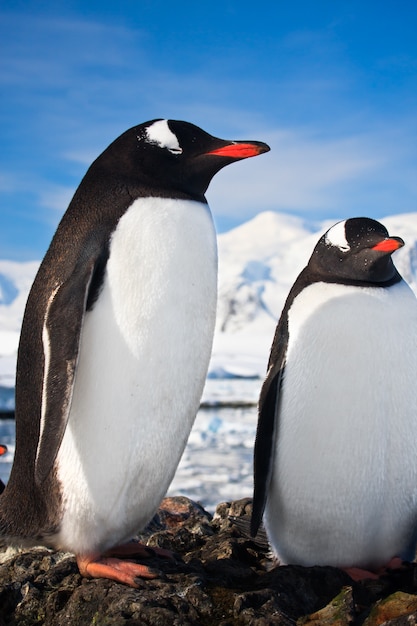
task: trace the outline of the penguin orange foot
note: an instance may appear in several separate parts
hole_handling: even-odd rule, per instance
[[[340,568],[349,575],[351,579],[357,582],[359,581],[372,579],[376,580],[380,577],[377,573],[367,570],[355,567],[351,567],[347,568]]]
[[[137,588],[136,578],[141,578],[152,579],[159,576],[159,571],[142,564],[126,560],[122,557],[149,558],[153,556],[159,556],[163,558],[170,559],[174,558],[173,553],[167,550],[156,547],[150,547],[138,542],[130,542],[120,545],[108,550],[102,554],[97,554],[81,555],[77,557],[77,563],[81,575],[86,577],[95,578],[108,578],[128,585]]]
[[[397,570],[403,568],[404,562],[401,558],[397,557],[393,557],[386,566],[382,567],[375,571],[371,571],[356,567],[342,568],[354,581],[368,580],[371,579],[377,580],[382,576],[387,574],[391,570]]]
[[[121,559],[96,555],[77,556],[77,564],[81,575],[90,578],[106,578],[137,588],[136,578],[143,578],[152,579],[158,577],[159,573],[155,570],[144,565],[129,561],[125,561]]]

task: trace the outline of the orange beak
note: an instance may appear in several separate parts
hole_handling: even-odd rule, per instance
[[[397,237],[391,237],[383,240],[371,248],[374,250],[390,253],[398,249],[403,246],[404,246],[404,242],[401,238]]]
[[[237,159],[243,159],[256,156],[262,153],[269,151],[270,148],[266,144],[259,142],[250,143],[246,142],[237,142],[219,148],[209,152],[207,154],[232,158]]]

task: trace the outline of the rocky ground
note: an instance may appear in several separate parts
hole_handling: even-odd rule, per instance
[[[174,551],[177,556],[175,561],[151,558],[148,563],[160,570],[162,576],[153,580],[143,580],[138,590],[107,580],[90,580],[80,577],[73,555],[51,552],[42,548],[18,552],[4,551],[0,568],[0,626],[67,626],[72,625],[111,626],[230,626],[305,625],[348,624],[370,626],[382,625],[397,626],[417,624],[417,565],[413,564],[391,573],[380,580],[355,583],[342,571],[328,567],[305,568],[297,566],[274,567],[265,546],[256,544],[241,533],[241,522],[250,515],[251,500],[247,499],[220,504],[213,518],[197,504],[183,497],[165,499],[155,520],[140,538],[152,546],[159,546]]]

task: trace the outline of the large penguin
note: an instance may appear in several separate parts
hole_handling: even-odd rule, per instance
[[[307,266],[298,277],[290,292],[277,327],[271,351],[267,375],[261,391],[254,463],[254,498],[251,534],[256,534],[263,515],[270,543],[281,562],[308,566],[331,565],[345,568],[356,578],[371,575],[397,557],[409,560],[414,557],[417,533],[417,299],[393,265],[391,254],[405,243],[399,238],[390,236],[382,224],[367,218],[354,218],[335,224],[318,242]]]
[[[114,554],[134,552],[146,556],[146,549],[135,545],[114,549],[127,540],[150,520],[169,486],[184,448],[199,405],[210,356],[216,309],[217,260],[215,230],[204,194],[213,175],[226,165],[270,150],[263,142],[223,141],[184,121],[154,120],[134,127],[122,134],[92,163],[65,213],[35,279],[27,304],[19,344],[16,389],[16,454],[9,482],[0,499],[0,537],[13,544],[40,544],[74,552],[82,575],[111,578],[135,587],[136,576],[155,576],[146,566],[110,557],[110,548]]]

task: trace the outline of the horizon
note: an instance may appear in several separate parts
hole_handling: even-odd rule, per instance
[[[124,3],[70,0],[62,8],[47,0],[40,4],[33,0],[14,2],[11,8],[0,10],[1,64],[0,197],[1,201],[0,258],[21,261],[38,260],[44,255],[58,223],[88,166],[115,138],[131,126],[156,118],[184,119],[198,125],[211,134],[228,139],[263,140],[271,146],[271,153],[233,165],[215,176],[206,194],[219,234],[228,231],[266,209],[297,216],[309,222],[336,221],[359,214],[374,218],[417,211],[417,40],[416,35],[417,5],[410,0],[392,3],[329,2],[311,3],[301,0],[290,6],[268,2],[255,7],[245,1],[211,2],[209,7],[186,0],[179,5],[129,0]]]

